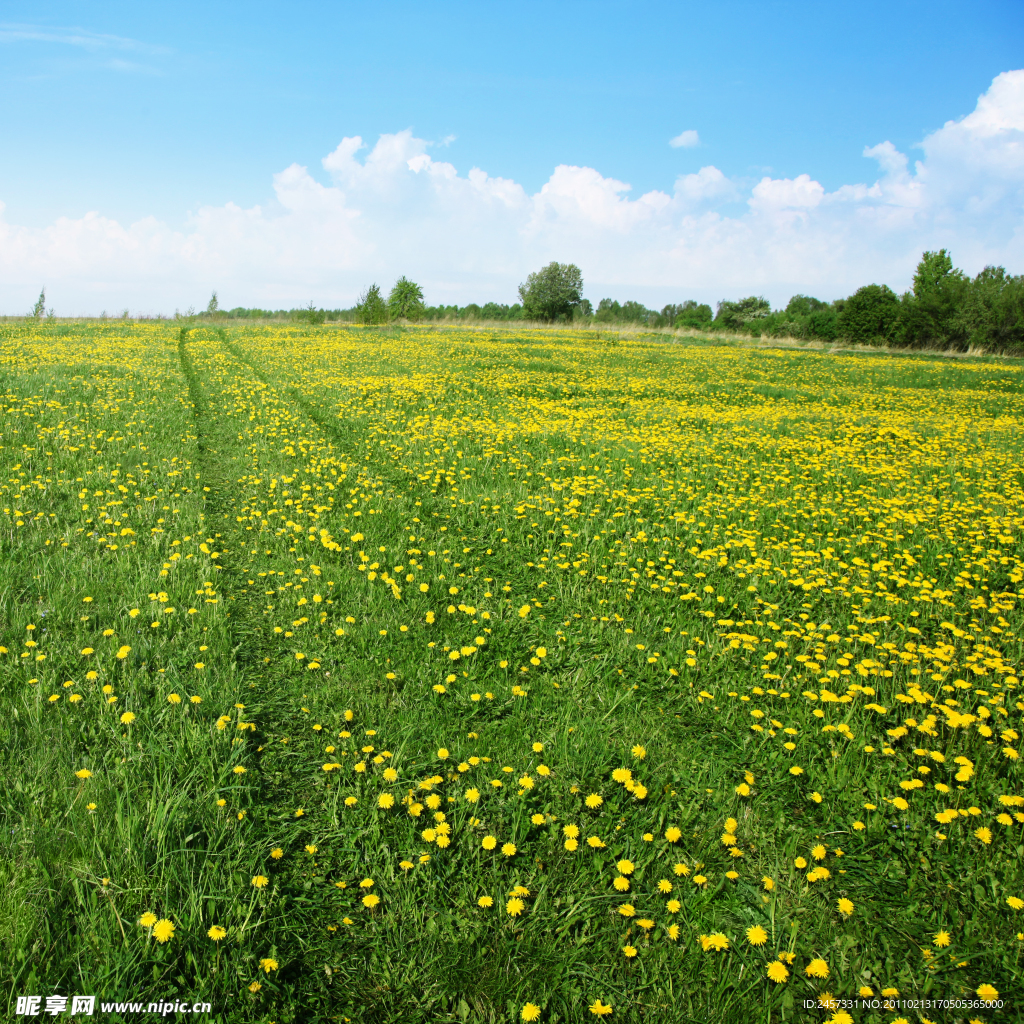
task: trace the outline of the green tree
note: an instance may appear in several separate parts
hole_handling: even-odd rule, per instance
[[[915,297],[920,299],[933,292],[946,280],[952,275],[960,275],[959,271],[954,271],[951,257],[944,248],[936,252],[928,251],[924,252],[915,272],[913,283],[913,292]]]
[[[317,308],[312,300],[296,314],[296,319],[314,326],[318,326],[324,323],[326,318],[326,314],[325,310]]]
[[[903,296],[899,334],[900,343],[912,346],[925,345],[946,345],[959,333],[955,324],[972,282],[958,269],[954,269],[951,257],[944,248],[937,252],[927,251],[923,253],[915,272],[912,291]]]
[[[693,329],[706,328],[710,325],[713,319],[713,314],[709,304],[699,304],[694,300],[686,300],[683,304],[664,308],[661,314],[667,318],[671,316],[670,324],[677,328],[689,328]]]
[[[408,320],[421,319],[425,310],[422,287],[402,276],[396,282],[391,291],[387,301],[388,313],[392,319],[404,319]]]
[[[838,334],[853,342],[868,344],[879,341],[889,342],[895,339],[901,316],[900,301],[894,292],[886,285],[871,284],[861,288],[843,302],[837,321]]]
[[[948,341],[962,349],[977,346],[1018,355],[1024,354],[1024,275],[1008,275],[1003,267],[987,266],[963,289],[962,301],[953,320]]]
[[[770,315],[771,309],[769,302],[762,297],[751,296],[735,301],[719,301],[714,323],[719,327],[727,330],[742,331],[747,330],[753,333],[756,329],[758,321]]]
[[[360,295],[356,308],[356,318],[359,323],[372,325],[386,323],[388,319],[388,308],[378,285],[373,284]]]
[[[213,291],[206,310],[206,315],[213,316],[219,312],[219,306],[218,297],[216,291]]]
[[[44,315],[46,298],[45,293],[45,288],[43,288],[33,308],[31,316],[38,319]]]
[[[808,316],[814,313],[828,308],[828,303],[806,295],[798,294],[791,297],[785,309],[785,313],[791,317]]]
[[[576,310],[581,306],[583,283],[581,271],[576,265],[553,262],[542,269],[529,275],[526,282],[520,285],[518,291],[523,308],[523,316],[527,319],[551,321],[572,319]]]

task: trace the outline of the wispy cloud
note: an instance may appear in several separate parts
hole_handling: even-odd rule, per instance
[[[168,48],[116,35],[95,32],[77,27],[40,26],[21,23],[0,23],[0,43],[13,43],[30,42],[55,44],[79,48],[90,51],[115,50],[136,52],[145,54],[160,55],[171,53]]]

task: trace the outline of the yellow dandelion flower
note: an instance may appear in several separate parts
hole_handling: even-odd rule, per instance
[[[805,973],[810,977],[814,977],[823,979],[829,977],[829,968],[826,962],[820,958],[814,958],[805,968]]]

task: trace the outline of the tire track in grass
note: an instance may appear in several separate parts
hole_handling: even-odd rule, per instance
[[[358,428],[352,429],[340,417],[328,415],[308,400],[292,383],[281,387],[256,365],[251,358],[233,342],[225,340],[225,346],[233,357],[248,367],[256,378],[282,395],[339,447],[345,458],[355,466],[362,465],[366,467],[365,474],[373,477],[391,490],[394,498],[404,497],[421,502],[421,515],[434,509],[434,502],[427,503],[434,496],[433,492],[422,490],[417,492],[414,487],[415,482],[399,468],[391,465],[389,460],[371,461],[370,455],[361,447],[362,434]]]
[[[244,575],[247,570],[239,565],[234,554],[240,541],[234,538],[233,507],[230,496],[234,484],[224,462],[226,453],[237,444],[237,437],[228,430],[218,430],[211,422],[209,403],[188,351],[187,342],[192,329],[182,327],[179,332],[178,355],[193,412],[196,437],[197,463],[201,476],[205,509],[204,524],[209,532],[212,520],[222,521],[225,537],[231,538],[232,548],[222,552],[215,565],[220,590],[230,606],[225,618],[225,627],[234,663],[245,677],[263,669],[266,657],[272,653],[267,647],[261,618],[256,620],[253,604],[245,599]],[[226,347],[232,348],[222,335]]]

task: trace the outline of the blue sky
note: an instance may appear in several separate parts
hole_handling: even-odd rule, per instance
[[[400,204],[406,223],[395,223],[386,202],[373,205],[348,176],[343,182],[321,165],[344,138],[360,136],[363,160],[381,136],[412,130],[402,157],[452,165],[461,181],[474,168],[517,184],[527,198],[543,190],[558,166],[592,169],[603,179],[631,185],[616,194],[632,203],[645,194],[672,195],[679,178],[716,168],[731,185],[716,192],[713,214],[731,223],[751,217],[751,190],[762,180],[795,181],[805,174],[831,194],[879,178],[864,149],[887,141],[914,164],[924,154],[915,147],[973,110],[998,75],[1023,66],[1024,6],[1019,0],[952,3],[5,3],[0,24],[0,200],[7,234],[0,233],[0,265],[24,268],[27,245],[35,262],[15,292],[0,283],[0,310],[26,304],[21,292],[42,275],[83,309],[116,293],[126,305],[174,306],[223,265],[225,282],[241,304],[316,293],[318,301],[343,301],[358,289],[359,256],[381,280],[406,272],[382,238],[412,241],[407,218],[425,217],[417,245],[429,246],[428,223],[443,231],[444,211],[412,192]],[[335,274],[274,275],[275,238],[266,235],[259,272],[224,250],[189,269],[188,253],[166,240],[194,236],[203,210],[258,208],[269,219],[289,208],[273,179],[294,164],[308,169],[309,179],[342,195],[369,235],[333,255]],[[507,225],[497,252],[464,223],[465,257],[451,259],[435,275],[436,300],[509,300],[531,259],[583,257],[596,244],[617,245],[606,233],[628,229],[606,224],[603,244],[585,229],[539,241],[534,219]],[[45,258],[67,223],[98,214],[108,249],[132,225],[157,222],[168,260],[147,276],[113,262],[105,278],[102,269]],[[741,286],[726,273],[644,279],[609,257],[584,276],[624,298],[723,297]],[[776,276],[756,274],[745,291],[782,291],[802,283],[798,266]],[[987,227],[969,224],[965,255],[1003,254]],[[685,242],[687,219],[710,213],[677,210],[663,228]],[[672,146],[668,141],[688,130],[699,144]],[[915,245],[892,252],[892,275]],[[855,279],[836,275],[837,294]],[[872,264],[863,253],[847,269]]]

